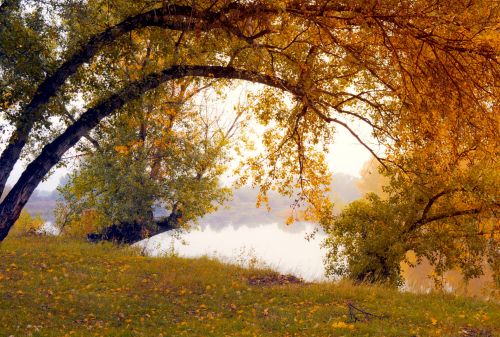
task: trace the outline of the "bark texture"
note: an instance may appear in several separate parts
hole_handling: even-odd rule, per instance
[[[182,211],[175,209],[169,216],[154,223],[154,225],[147,225],[136,223],[123,223],[112,225],[97,233],[91,233],[87,235],[88,241],[95,243],[103,241],[108,241],[120,244],[133,244],[147,238],[172,230],[179,228],[179,221],[182,217]]]
[[[141,81],[134,82],[102,102],[95,107],[88,110],[74,123],[67,128],[63,133],[52,142],[44,147],[40,155],[28,165],[16,184],[0,205],[0,242],[4,239],[17,219],[32,193],[45,176],[61,159],[65,152],[75,145],[78,141],[98,125],[100,121],[122,107],[127,103],[140,97],[146,92],[155,88],[168,81],[190,76],[246,80],[252,82],[259,83],[285,90],[299,96],[303,94],[301,89],[281,79],[247,70],[242,70],[231,67],[213,66],[175,66],[158,73],[151,74]]]

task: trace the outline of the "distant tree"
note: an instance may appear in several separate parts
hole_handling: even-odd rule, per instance
[[[389,179],[385,176],[381,172],[383,168],[378,162],[372,159],[364,163],[360,173],[361,179],[357,183],[357,187],[359,191],[363,194],[374,193],[382,197],[385,193],[382,188],[389,183]]]

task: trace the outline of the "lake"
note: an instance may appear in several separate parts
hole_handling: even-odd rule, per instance
[[[320,231],[310,240],[306,240],[306,236],[312,233],[316,227],[312,224],[302,223],[296,224],[289,227],[276,223],[257,226],[226,226],[221,228],[203,224],[200,229],[180,234],[171,231],[163,233],[141,242],[136,245],[143,247],[148,255],[156,256],[174,253],[183,257],[194,257],[207,256],[231,263],[247,266],[268,267],[284,274],[293,274],[302,278],[307,281],[314,281],[325,280],[323,260],[325,252],[321,247],[321,243],[325,237],[324,233]]]
[[[328,280],[324,274],[323,259],[327,251],[320,246],[326,235],[320,229],[310,241],[305,238],[315,231],[315,225],[308,223],[297,223],[290,226],[286,226],[279,222],[260,225],[252,224],[235,226],[230,225],[216,226],[209,224],[202,224],[199,230],[193,230],[187,233],[178,233],[174,231],[166,232],[135,244],[142,248],[147,255],[154,256],[173,254],[183,257],[192,258],[206,256],[226,262],[240,265],[269,268],[283,274],[291,274],[302,278],[306,281],[324,281]],[[446,274],[444,291],[459,294],[484,298],[490,298],[494,290],[490,268],[485,268],[486,275],[465,284],[457,271],[452,271]],[[405,278],[405,284],[400,290],[422,293],[431,291],[433,282],[429,276],[432,272],[430,265],[425,262],[413,269],[403,265],[403,274]]]

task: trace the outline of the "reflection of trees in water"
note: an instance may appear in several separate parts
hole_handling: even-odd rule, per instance
[[[218,231],[225,227],[229,226],[236,228],[243,226],[254,228],[266,224],[277,223],[279,228],[287,232],[297,233],[306,229],[307,224],[302,222],[298,222],[289,226],[285,225],[286,218],[290,215],[291,209],[294,199],[280,195],[271,191],[268,193],[270,210],[269,212],[264,205],[257,209],[256,203],[258,192],[257,188],[244,187],[234,191],[232,200],[222,207],[217,212],[207,215],[200,221],[202,225],[210,224],[211,228]],[[332,200],[341,206],[361,197],[356,185],[358,178],[345,174],[335,174],[332,179],[331,192]]]
[[[283,231],[294,233],[305,231],[307,223],[301,222],[297,222],[290,225],[285,224],[286,219],[291,211],[291,206],[293,203],[293,199],[281,196],[275,192],[269,193],[269,201],[270,210],[268,211],[265,206],[256,207],[256,203],[258,191],[257,189],[244,188],[235,191],[233,200],[226,204],[227,205],[215,213],[206,216],[200,221],[204,225],[208,225],[216,231],[220,231],[226,227],[238,228],[244,226],[252,228],[275,223]]]
[[[230,226],[237,228],[243,226],[252,227],[256,227],[264,224],[284,222],[285,218],[280,213],[289,208],[293,200],[280,196],[275,193],[269,193],[270,206],[271,210],[269,211],[263,206],[257,209],[256,204],[258,190],[245,187],[234,191],[233,199],[224,206],[218,211],[203,218],[201,222],[204,224],[210,224],[214,230],[219,230],[225,227]]]
[[[478,278],[472,279],[468,283],[464,282],[461,273],[457,270],[453,270],[445,273],[443,279],[444,291],[453,293],[459,295],[463,295],[484,298],[490,298],[495,296],[495,291],[497,291],[494,286],[492,271],[488,264],[485,264],[484,269],[484,275]],[[433,268],[425,258],[417,267],[410,268],[406,265],[402,265],[403,275],[407,288],[410,292],[425,293],[435,289],[433,280],[431,276],[433,272]]]

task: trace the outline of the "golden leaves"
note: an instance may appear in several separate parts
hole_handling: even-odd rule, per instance
[[[342,321],[338,321],[340,322],[336,322],[332,323],[332,327],[338,329],[344,329],[353,330],[355,328],[354,325],[355,324],[348,324]]]
[[[116,152],[121,154],[125,155],[129,153],[129,148],[128,146],[118,145],[120,146],[115,146],[114,148]]]

